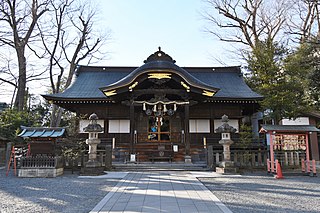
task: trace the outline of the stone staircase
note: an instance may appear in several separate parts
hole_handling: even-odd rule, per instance
[[[113,163],[113,170],[118,171],[161,171],[165,170],[170,171],[210,171],[206,164],[194,164],[176,163],[172,162],[174,163],[156,162],[158,163],[128,163],[124,164],[118,163]]]

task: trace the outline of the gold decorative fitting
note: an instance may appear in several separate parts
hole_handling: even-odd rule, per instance
[[[138,82],[133,83],[130,87],[129,85],[129,91],[132,92],[133,91],[133,87],[134,89],[138,84]]]
[[[149,75],[148,78],[151,79],[151,78],[158,79],[162,79],[166,78],[167,79],[171,79],[171,74],[169,73],[150,73],[152,74],[147,74]]]
[[[215,92],[211,92],[209,91],[203,90],[202,96],[203,95],[211,97],[215,94]]]
[[[188,93],[190,90],[190,86],[188,86],[185,82],[181,81],[181,85],[187,90]]]
[[[117,95],[116,90],[111,90],[113,91],[107,91],[103,93],[107,96],[109,96],[116,95],[116,93]]]

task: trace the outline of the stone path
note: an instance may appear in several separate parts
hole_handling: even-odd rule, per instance
[[[91,212],[94,213],[101,212],[174,212],[189,213],[203,212],[226,213],[232,213],[229,209],[199,181],[190,172],[174,171],[150,171],[146,172],[131,172],[114,187],[95,207]]]

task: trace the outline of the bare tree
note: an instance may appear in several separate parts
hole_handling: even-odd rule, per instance
[[[294,41],[296,37],[300,43],[303,43],[312,38],[317,36],[318,38],[320,35],[320,20],[319,7],[320,1],[318,0],[296,0],[292,2],[292,4],[291,15],[287,22],[289,30],[288,31],[289,34],[294,36]]]
[[[53,9],[52,20],[49,25],[46,23],[38,25],[41,35],[43,45],[49,57],[48,71],[49,71],[51,90],[53,94],[58,93],[66,89],[70,85],[78,64],[83,61],[89,63],[96,59],[98,60],[105,56],[100,51],[102,45],[107,40],[107,36],[102,34],[96,34],[94,27],[94,19],[96,16],[96,9],[90,7],[90,3],[86,2],[82,2],[75,0],[57,0],[50,3]],[[51,126],[59,126],[63,109],[53,104],[53,106],[51,121]]]
[[[12,106],[17,88],[18,88],[18,80],[13,70],[14,70],[16,64],[14,63],[12,57],[11,59],[10,55],[0,54],[0,65],[1,63],[0,72],[0,84],[2,96],[4,93],[10,91],[11,87],[13,91],[13,92],[11,96],[11,106]]]
[[[274,3],[271,8],[271,3],[265,3],[268,1],[258,0],[206,0],[211,10],[207,10],[204,15],[211,25],[206,30],[218,37],[221,41],[237,43],[240,43],[250,47],[252,49],[256,47],[256,43],[268,39],[274,40],[283,26],[285,22],[288,6],[284,1],[271,1]],[[217,16],[213,11],[218,11],[219,15]],[[216,27],[221,29],[219,31]]]
[[[2,0],[0,4],[0,22],[1,26],[0,37],[0,46],[7,45],[15,49],[18,63],[18,70],[19,68],[17,91],[16,97],[14,105],[19,111],[23,110],[25,103],[25,96],[27,80],[27,62],[25,54],[29,43],[35,37],[34,33],[35,27],[40,17],[48,11],[48,2],[45,0]]]

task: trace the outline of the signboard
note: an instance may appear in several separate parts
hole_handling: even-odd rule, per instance
[[[130,162],[135,162],[136,160],[136,155],[134,154],[130,154]]]
[[[173,145],[173,150],[174,152],[178,152],[178,145]]]
[[[292,151],[295,150],[306,150],[306,140],[305,135],[291,134],[279,134],[275,135],[274,145],[274,150]]]

